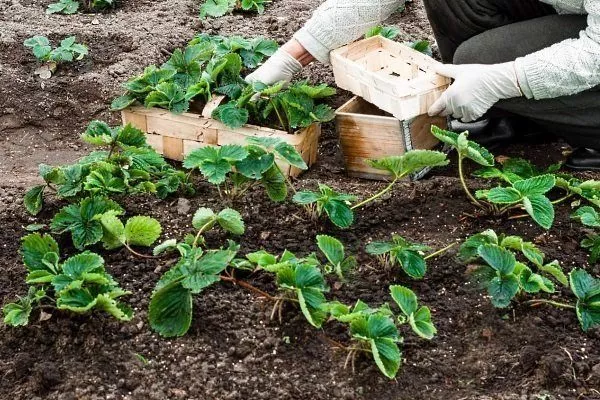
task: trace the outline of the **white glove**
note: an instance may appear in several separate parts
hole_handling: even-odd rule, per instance
[[[283,81],[289,83],[292,79],[293,75],[301,71],[303,67],[302,64],[286,51],[282,49],[279,49],[260,67],[245,78],[246,82],[250,83],[257,82],[261,82],[267,85],[271,85]]]
[[[435,69],[438,74],[455,79],[454,82],[430,108],[427,113],[431,116],[437,115],[446,116],[450,115],[465,122],[471,122],[481,117],[499,100],[523,96],[518,83],[514,61],[505,63],[489,65],[479,64],[451,65],[453,64],[440,65]]]

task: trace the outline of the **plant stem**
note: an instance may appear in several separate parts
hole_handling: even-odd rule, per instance
[[[282,300],[279,298],[277,298],[262,290],[248,283],[229,276],[221,275],[220,279],[224,281],[230,282],[234,284],[244,288],[257,294],[260,296],[272,301]]]
[[[297,193],[297,191],[287,174],[284,174],[279,165],[278,165],[276,161],[275,164],[274,164],[279,172],[281,173],[285,180],[288,186],[289,186],[295,195]],[[291,164],[290,166],[289,165],[290,169],[292,168]]]
[[[276,104],[273,100],[274,99],[270,98],[270,103],[271,103],[278,118],[283,130],[288,131],[286,132],[291,133],[290,130],[292,130],[288,127],[286,125],[278,108]]]
[[[199,240],[201,236],[205,231],[207,229],[216,221],[214,219],[210,219],[205,225],[201,227],[195,237],[194,241],[192,245],[193,248],[196,248]]]
[[[551,300],[539,299],[533,299],[535,300],[530,300],[525,302],[526,304],[530,304],[533,306],[537,306],[541,304],[546,304],[554,306],[560,308],[575,309],[576,307],[570,304],[568,304],[557,302]]]
[[[451,244],[424,257],[424,260],[429,260],[427,259],[433,258],[441,254],[454,247],[458,243],[451,243]]]
[[[574,195],[571,193],[563,197],[551,202],[554,205],[558,204],[568,199]]]
[[[472,202],[479,207],[483,209],[485,208],[473,195],[470,191],[466,183],[466,181],[464,177],[463,166],[463,162],[464,158],[459,154],[458,161],[458,165],[459,177],[464,190],[467,195],[471,201]]]
[[[136,251],[132,248],[126,243],[124,243],[125,248],[134,255],[141,258],[150,259],[157,259],[162,258],[159,256],[147,255],[140,253]]]
[[[373,201],[382,196],[391,190],[395,184],[401,177],[396,177],[386,188],[365,200],[361,201],[360,203],[356,204],[351,207],[352,210],[356,209],[365,205],[372,201]]]

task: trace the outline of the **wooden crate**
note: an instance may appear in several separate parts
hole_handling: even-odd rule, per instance
[[[353,43],[331,52],[331,60],[336,83],[340,87],[350,91],[391,114],[399,120],[405,120],[426,114],[428,109],[439,97],[450,84],[450,79],[435,73],[433,68],[438,62],[432,58],[402,44],[392,41],[381,36],[377,36]]]
[[[221,100],[217,98],[206,106],[202,114],[190,112],[181,114],[174,114],[167,110],[156,108],[132,107],[122,111],[122,118],[123,124],[130,123],[137,128],[147,133],[147,141],[155,150],[167,158],[180,161],[193,150],[207,145],[246,144],[246,139],[253,136],[279,137],[294,146],[302,156],[308,167],[316,162],[317,155],[318,141],[321,131],[320,124],[314,124],[293,134],[289,134],[284,131],[251,125],[246,125],[237,129],[231,129],[220,122],[210,118],[212,110]],[[283,172],[288,175],[294,177],[298,176],[302,171],[283,162],[278,162]]]
[[[389,176],[385,173],[370,167],[365,163],[366,160],[404,154],[407,150],[418,149],[432,149],[438,144],[438,140],[430,133],[431,125],[435,125],[445,129],[447,125],[447,117],[430,117],[426,114],[407,120],[401,121],[357,96],[352,99],[336,110],[335,122],[345,163],[347,173],[352,176],[369,179],[387,180]]]

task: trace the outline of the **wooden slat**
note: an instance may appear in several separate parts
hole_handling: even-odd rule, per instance
[[[137,107],[133,107],[122,111],[122,119],[124,123],[131,123],[139,129],[147,133],[148,143],[167,158],[181,161],[190,152],[197,148],[208,145],[219,145],[232,144],[245,145],[248,137],[277,137],[289,143],[299,151],[309,166],[316,162],[318,143],[320,132],[320,124],[314,124],[293,134],[289,134],[284,131],[250,125],[246,125],[237,129],[230,129],[220,122],[194,113],[184,113],[176,115],[164,109]],[[302,171],[296,168],[290,168],[286,163],[281,163],[282,170],[293,176],[298,176]]]
[[[336,111],[336,129],[339,135],[341,148],[347,172],[352,176],[373,179],[387,180],[390,175],[365,165],[366,160],[405,154],[405,138],[403,130],[404,122],[390,116],[372,115],[373,106],[364,100],[357,97],[354,97]],[[430,132],[430,128],[433,123],[445,129],[447,119],[438,117],[430,117],[426,115],[421,115],[409,121],[412,148],[417,149],[431,149],[439,142]]]
[[[348,90],[392,114],[400,120],[406,120],[423,114],[448,86],[450,82],[448,78],[435,74],[434,67],[439,63],[433,59],[406,46],[379,36],[350,44],[331,53],[331,60],[336,83],[339,87]]]

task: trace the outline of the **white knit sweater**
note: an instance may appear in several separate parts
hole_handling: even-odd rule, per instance
[[[600,0],[539,0],[554,6],[559,13],[588,14],[588,28],[581,32],[579,39],[569,39],[524,57],[518,58],[515,63],[519,82],[525,97],[537,99],[551,98],[574,94],[591,88],[600,84]],[[327,0],[315,11],[312,17],[301,30],[293,36],[319,61],[329,64],[329,52],[361,37],[367,30],[383,21],[404,4],[404,0]]]

